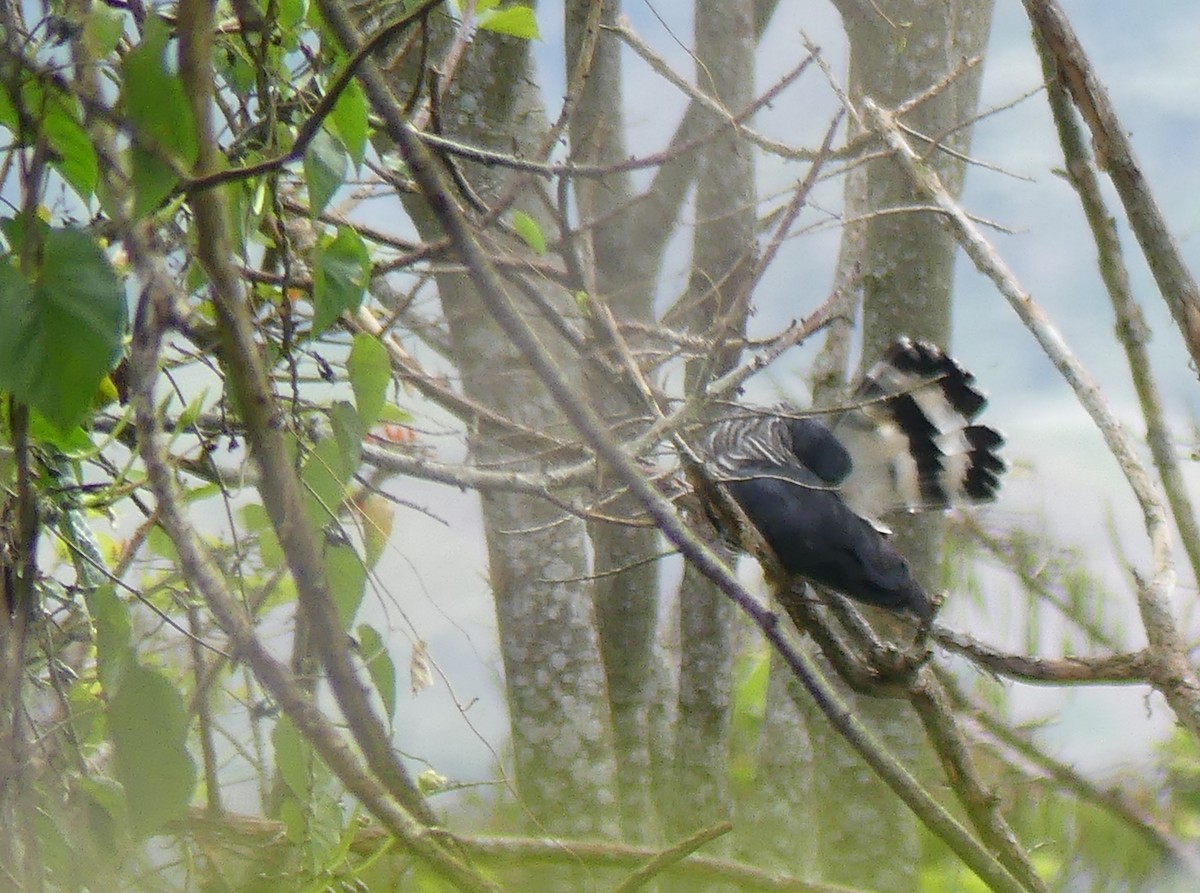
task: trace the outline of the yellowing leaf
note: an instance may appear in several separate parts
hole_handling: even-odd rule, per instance
[[[492,10],[478,16],[477,25],[480,29],[529,40],[540,39],[535,12],[531,7],[515,5],[504,9]]]
[[[546,240],[537,222],[527,213],[516,210],[513,214],[513,226],[519,237],[538,255],[543,255],[546,251]]]

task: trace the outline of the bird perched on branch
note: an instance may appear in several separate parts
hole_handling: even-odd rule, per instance
[[[933,344],[901,338],[865,376],[847,408],[819,417],[781,410],[740,410],[712,425],[702,446],[710,470],[725,487],[789,574],[797,575],[868,604],[929,619],[934,605],[890,540],[887,528],[874,519],[894,511],[914,512],[943,509],[957,503],[989,501],[995,497],[1005,465],[997,453],[1004,440],[993,428],[973,423],[987,402],[970,373]]]

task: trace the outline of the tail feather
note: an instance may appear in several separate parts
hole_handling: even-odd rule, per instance
[[[963,430],[971,446],[969,467],[963,479],[965,492],[974,501],[990,501],[996,497],[1000,483],[1000,477],[1007,468],[1006,464],[996,452],[1004,443],[1004,438],[992,428],[980,425],[973,425]]]
[[[936,346],[930,343],[902,338],[895,341],[881,360],[868,372],[859,388],[860,397],[885,397],[908,392],[936,382],[942,400],[962,418],[973,420],[987,403],[986,397],[974,384],[974,376]]]
[[[862,510],[884,512],[900,509],[915,511],[948,507],[956,503],[986,501],[994,498],[1005,466],[997,451],[1004,441],[1000,434],[988,426],[971,424],[987,403],[985,395],[974,385],[974,377],[933,344],[901,338],[867,374],[856,393],[855,405],[838,419],[834,428],[853,457],[854,472],[846,484],[846,500]]]

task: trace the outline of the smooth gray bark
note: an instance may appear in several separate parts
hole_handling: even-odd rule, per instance
[[[616,771],[605,675],[596,631],[585,524],[543,500],[522,494],[488,492],[481,499],[512,733],[517,789],[533,830],[582,837],[617,836]],[[548,127],[528,58],[528,42],[480,33],[465,57],[440,112],[446,134],[508,152],[532,152]],[[439,293],[465,396],[533,431],[570,436],[551,397],[485,309],[465,275],[438,275]],[[470,449],[477,465],[532,470],[545,446],[477,421],[469,430]],[[499,195],[505,182],[504,171],[462,164],[460,170],[485,202]],[[580,364],[537,310],[530,307],[526,314],[545,344],[561,354],[565,369],[578,369]],[[539,221],[544,232],[553,232],[554,224],[532,188],[524,190],[516,205]],[[435,236],[428,208],[409,207],[427,239]],[[556,286],[546,285],[548,301],[562,296]]]
[[[658,607],[658,563],[652,558],[660,548],[660,536],[652,529],[596,520],[588,526],[594,553],[596,621],[607,677],[617,761],[622,832],[625,839],[639,841],[655,839],[649,719]],[[602,180],[580,180],[573,184],[580,222],[586,224],[575,244],[593,281],[573,284],[579,290],[597,289],[596,298],[607,303],[619,321],[650,323],[662,251],[633,241],[636,233],[628,223],[636,193],[629,174],[615,173]],[[626,157],[618,38],[602,32],[569,129],[572,160],[585,163],[615,163]],[[606,417],[628,438],[637,434],[648,413],[594,366],[589,371],[589,390]],[[575,0],[566,5],[566,75],[569,79],[584,42],[590,0]],[[613,517],[632,516],[637,502],[625,496],[604,504],[604,515]],[[602,22],[615,23],[620,4],[605,1]],[[671,221],[658,219],[659,229],[668,229]]]
[[[689,568],[684,575],[680,596],[680,673],[670,829],[679,836],[729,816],[728,762],[733,610],[713,585]],[[745,319],[744,298],[745,275],[755,256],[755,196],[753,152],[730,127],[705,146],[696,189],[696,228],[693,241],[690,324],[694,330],[711,335],[742,335]],[[697,4],[695,26],[699,86],[729,109],[742,110],[751,103],[756,37],[754,3],[708,0]],[[693,362],[687,376],[690,388],[699,385],[705,375],[719,374],[737,357],[737,350],[719,349],[709,359]],[[709,115],[708,127],[719,123],[715,116]]]
[[[843,0],[835,3],[842,15],[851,46],[849,93],[854,101],[868,96],[891,108],[925,91],[959,67],[964,59],[983,54],[989,30],[992,3],[973,0],[913,0],[886,4],[886,19],[877,3]],[[915,820],[858,758],[821,724],[810,729],[817,752],[818,803],[826,805],[817,820],[825,879],[898,893],[915,889],[920,844]],[[933,213],[917,212],[874,216],[866,224],[858,260],[863,274],[863,365],[871,364],[897,336],[908,335],[946,345],[949,339],[955,246]],[[980,67],[974,68],[905,116],[905,123],[961,154],[969,149],[971,126],[962,126],[977,108]],[[919,761],[922,753],[920,727],[906,704],[854,697],[858,716],[871,723],[894,753],[909,762]],[[862,191],[847,198],[847,206],[873,211],[915,203],[910,186],[895,162],[886,158],[868,164],[864,177],[851,178],[847,189]],[[941,525],[938,517],[894,524],[898,543],[925,585],[936,592]],[[930,149],[945,183],[960,190],[966,166],[956,157]],[[879,841],[887,841],[889,859],[879,859]]]

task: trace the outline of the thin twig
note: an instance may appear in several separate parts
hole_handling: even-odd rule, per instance
[[[604,26],[616,34],[659,75],[709,112],[724,120],[725,124],[736,128],[739,135],[771,154],[788,159],[814,161],[820,156],[820,152],[797,148],[765,136],[746,126],[735,113],[679,75],[647,44],[634,31],[628,21],[622,18],[617,26]]]
[[[734,827],[731,822],[725,821],[699,831],[656,855],[644,865],[634,871],[613,889],[613,893],[631,893],[643,887],[659,875],[689,856],[704,845],[730,832]]]
[[[1121,122],[1065,14],[1056,0],[1023,0],[1030,21],[1055,61],[1059,79],[1074,101],[1090,131],[1099,166],[1108,173],[1116,189],[1147,263],[1186,343],[1196,371],[1200,373],[1200,286],[1188,267],[1151,191],[1135,154],[1126,128]]]

